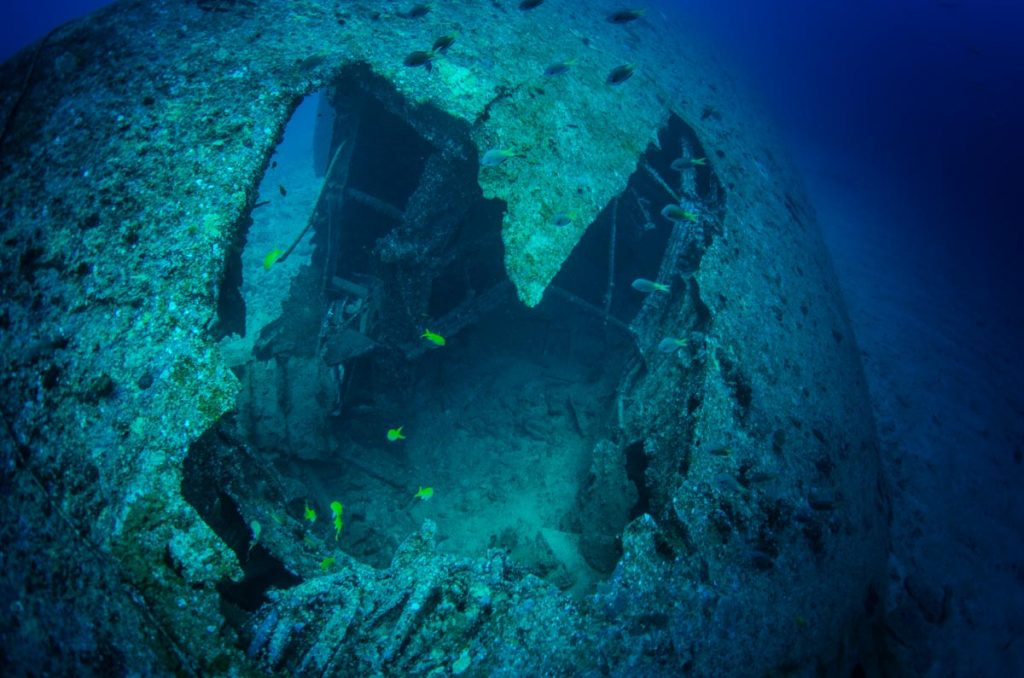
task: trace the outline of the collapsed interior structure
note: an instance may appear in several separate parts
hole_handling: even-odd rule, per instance
[[[624,28],[604,20],[613,7],[585,2],[568,33],[557,14],[527,14],[513,4],[428,9],[165,2],[146,7],[125,3],[62,31],[5,65],[3,142],[6,426],[8,505],[38,530],[5,529],[15,595],[44,601],[28,611],[43,640],[24,644],[13,661],[47,652],[56,666],[150,667],[155,672],[413,673],[609,671],[727,673],[845,669],[875,661],[869,639],[879,611],[886,522],[872,424],[856,350],[813,218],[765,132],[704,58],[654,19]],[[335,113],[320,152],[324,178],[306,222],[271,259],[245,249],[275,145],[302,96],[318,89]],[[59,622],[47,615],[68,595],[52,578],[28,574],[42,551],[56,572],[72,561],[104,602]],[[245,276],[288,266],[286,294],[258,327],[246,322]],[[458,42],[428,69],[403,63],[402,55],[459,28]],[[622,85],[608,83],[608,71],[630,59],[642,72]],[[548,38],[540,53],[499,49],[539,33]],[[575,55],[568,77],[546,78],[543,66]],[[93,618],[117,611],[102,638],[87,630]],[[82,637],[91,654],[65,649],[60,636]],[[124,41],[132,31],[146,31],[152,42]],[[43,524],[56,505],[63,528]],[[68,528],[81,539],[54,539]]]
[[[533,437],[551,447],[546,431],[552,412],[565,415],[558,424],[581,438],[576,466],[588,466],[591,446],[623,436],[622,404],[645,369],[644,356],[659,344],[668,306],[631,288],[632,281],[643,272],[682,285],[683,315],[675,320],[681,337],[660,351],[698,364],[715,354],[706,344],[709,319],[693,280],[703,252],[721,228],[725,196],[710,165],[688,162],[705,156],[693,130],[674,115],[642,158],[625,191],[601,212],[548,290],[550,297],[533,313],[523,313],[502,264],[501,201],[484,199],[475,178],[481,170],[475,151],[453,141],[438,150],[373,96],[372,73],[349,74],[322,94],[321,110],[346,112],[317,120],[331,126],[324,179],[307,223],[277,261],[287,261],[310,232],[314,246],[295,273],[280,314],[263,326],[245,328],[240,272],[225,274],[219,306],[219,332],[255,333],[256,340],[234,367],[242,383],[237,413],[224,423],[262,455],[277,459],[277,472],[308,489],[324,460],[342,461],[350,473],[376,484],[372,500],[394,491],[404,500],[419,465],[394,455],[384,438],[387,411],[430,408],[430,402],[416,402],[416,394],[453,388],[425,356],[438,347],[422,339],[425,326],[457,343],[462,332],[475,329],[487,350],[463,350],[461,370],[478,376],[496,361],[496,344],[518,334],[520,343],[542,347],[549,368],[557,364],[562,384],[549,384],[523,364],[505,364],[545,390],[545,411],[504,428],[502,421],[516,423],[516,412],[502,412],[486,426],[489,446],[501,451],[505,436]],[[570,535],[586,534],[582,552],[596,574],[608,575],[621,554],[618,538],[628,519],[638,516],[641,497],[625,483],[623,500],[611,503],[609,516],[595,505],[587,521],[571,526]],[[391,516],[384,523],[400,526],[389,534],[349,523],[355,541],[344,551],[384,567],[410,525]],[[539,554],[532,548],[517,550],[517,560],[573,589],[578,579],[544,547]],[[602,360],[602,387],[561,395],[560,390]],[[657,213],[659,204],[686,204],[694,219],[672,220]],[[499,519],[488,527],[492,541],[519,541]],[[491,327],[510,322],[528,328],[518,333],[501,326],[499,338],[484,339]],[[572,510],[588,506],[586,487],[574,488]],[[474,481],[481,484],[500,479],[502,469],[492,469]],[[587,477],[558,477],[557,481],[577,487]],[[349,497],[343,472],[333,490]],[[433,441],[450,457],[453,440]],[[240,251],[230,265],[242,267]],[[640,476],[629,481],[644,488]]]

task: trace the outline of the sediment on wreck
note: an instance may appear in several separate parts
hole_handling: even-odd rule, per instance
[[[356,5],[171,2],[118,5],[62,28],[0,67],[2,262],[4,512],[5,585],[20,604],[3,611],[9,661],[53,670],[177,672],[423,672],[441,667],[539,673],[579,669],[729,673],[851,668],[872,661],[865,638],[877,616],[886,532],[876,445],[856,348],[813,217],[769,133],[730,85],[678,31],[650,17],[624,28],[604,20],[613,8],[599,1],[578,4],[571,31],[551,2],[529,11],[501,3],[432,7],[425,14]],[[440,549],[436,520],[411,525],[378,562],[342,551],[328,563],[304,538],[321,546],[335,539],[325,508],[316,533],[307,526],[301,487],[276,466],[314,463],[301,455],[334,410],[364,406],[340,392],[287,447],[246,426],[240,388],[258,371],[306,368],[310,384],[337,385],[337,367],[372,384],[407,384],[435,361],[419,337],[423,313],[450,337],[479,330],[491,309],[512,313],[520,324],[577,313],[606,351],[575,354],[615,372],[608,408],[591,415],[572,396],[543,406],[591,447],[584,475],[572,494],[580,521],[563,524],[600,580],[583,596],[560,591],[557,568],[535,577],[503,546],[475,556]],[[224,354],[223,337],[239,333],[230,262],[239,254],[273,150],[301,97],[323,89],[362,119],[333,134],[325,198],[310,216],[317,244],[292,288],[308,316],[287,315],[238,363]],[[367,192],[358,177],[359,139],[381,138],[385,126],[403,140],[393,194]],[[405,56],[457,31],[456,42],[428,68],[405,66]],[[323,327],[331,305],[342,300],[355,319],[351,326]],[[668,290],[640,296],[629,286],[636,277],[662,281]],[[613,67],[636,62],[636,75],[617,86],[606,81]],[[480,166],[488,149],[513,149],[517,155],[496,166]],[[547,65],[572,60],[568,77],[545,77]],[[668,221],[659,214],[669,203],[694,216]],[[524,422],[521,434],[542,439],[546,432]],[[370,230],[340,229],[359,220]]]

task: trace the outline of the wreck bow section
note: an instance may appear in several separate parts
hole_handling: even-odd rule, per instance
[[[677,29],[652,15],[621,25],[607,19],[618,7],[600,2],[402,4],[201,0],[120,4],[58,30],[3,65],[0,91],[2,219],[3,492],[5,563],[7,661],[51,670],[203,674],[253,670],[307,673],[467,671],[558,674],[580,669],[665,673],[794,672],[864,665],[867,634],[879,615],[886,519],[872,422],[856,350],[812,213],[757,115]],[[316,556],[340,531],[315,540],[299,478],[283,470],[339,458],[323,441],[339,416],[355,422],[366,407],[355,394],[428,385],[422,325],[450,337],[470,332],[495,310],[562,331],[557,321],[578,312],[595,354],[568,332],[566,356],[613,382],[606,399],[589,412],[573,397],[538,397],[538,412],[564,422],[588,453],[569,517],[557,525],[601,582],[572,597],[557,568],[523,564],[501,538],[481,557],[444,551],[432,520],[408,530],[384,563],[361,557],[356,545],[329,559]],[[265,268],[300,261],[287,293],[293,310],[261,327],[245,327],[239,270],[260,184],[289,117],[302,97],[320,89],[340,113],[325,149],[326,179],[307,224],[314,244],[267,255]],[[288,384],[270,406],[257,412],[252,395],[265,383]],[[356,470],[387,485],[395,482],[381,456]],[[359,170],[391,175],[393,191],[369,192]],[[220,340],[239,334],[260,335],[240,358]],[[296,387],[318,406],[299,413],[292,405]],[[548,431],[531,424],[521,430],[542,449]],[[531,535],[530,549],[552,551]]]

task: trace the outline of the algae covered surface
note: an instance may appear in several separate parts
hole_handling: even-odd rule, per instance
[[[2,314],[5,591],[4,662],[60,673],[449,674],[525,675],[780,672],[870,664],[886,530],[874,432],[856,348],[811,211],[768,128],[681,28],[652,13],[622,25],[607,18],[621,8],[605,2],[263,3],[199,0],[119,4],[55,31],[2,66]],[[317,105],[304,151],[287,150],[304,96]],[[680,205],[693,219],[660,217],[667,205]],[[635,279],[657,280],[662,289],[640,292]],[[626,64],[634,75],[617,83],[609,74]]]

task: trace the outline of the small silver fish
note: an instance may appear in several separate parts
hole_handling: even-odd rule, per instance
[[[413,67],[426,66],[429,70],[431,62],[436,56],[433,51],[414,51],[405,58],[403,62],[405,66]]]
[[[669,292],[671,288],[667,285],[651,281],[646,279],[638,278],[631,283],[632,288],[638,291],[646,294],[656,292]]]
[[[404,13],[399,12],[398,15],[404,18],[419,18],[424,16],[429,12],[431,8],[429,5],[422,4],[418,4],[413,6],[410,10]]]
[[[552,77],[566,73],[571,67],[577,63],[575,59],[567,61],[555,63],[548,65],[543,74],[548,77]]]
[[[490,167],[495,167],[500,165],[510,158],[520,156],[521,154],[508,149],[492,148],[485,153],[481,158],[480,162],[481,166]]]
[[[646,10],[642,9],[624,9],[614,12],[608,16],[608,21],[617,24],[625,24],[641,18],[645,15]]]
[[[657,349],[660,352],[670,354],[687,345],[687,339],[683,338],[666,337],[658,344]]]
[[[673,160],[670,166],[672,170],[680,172],[686,169],[698,166],[706,166],[707,162],[707,157],[701,157],[699,158],[680,158]]]

